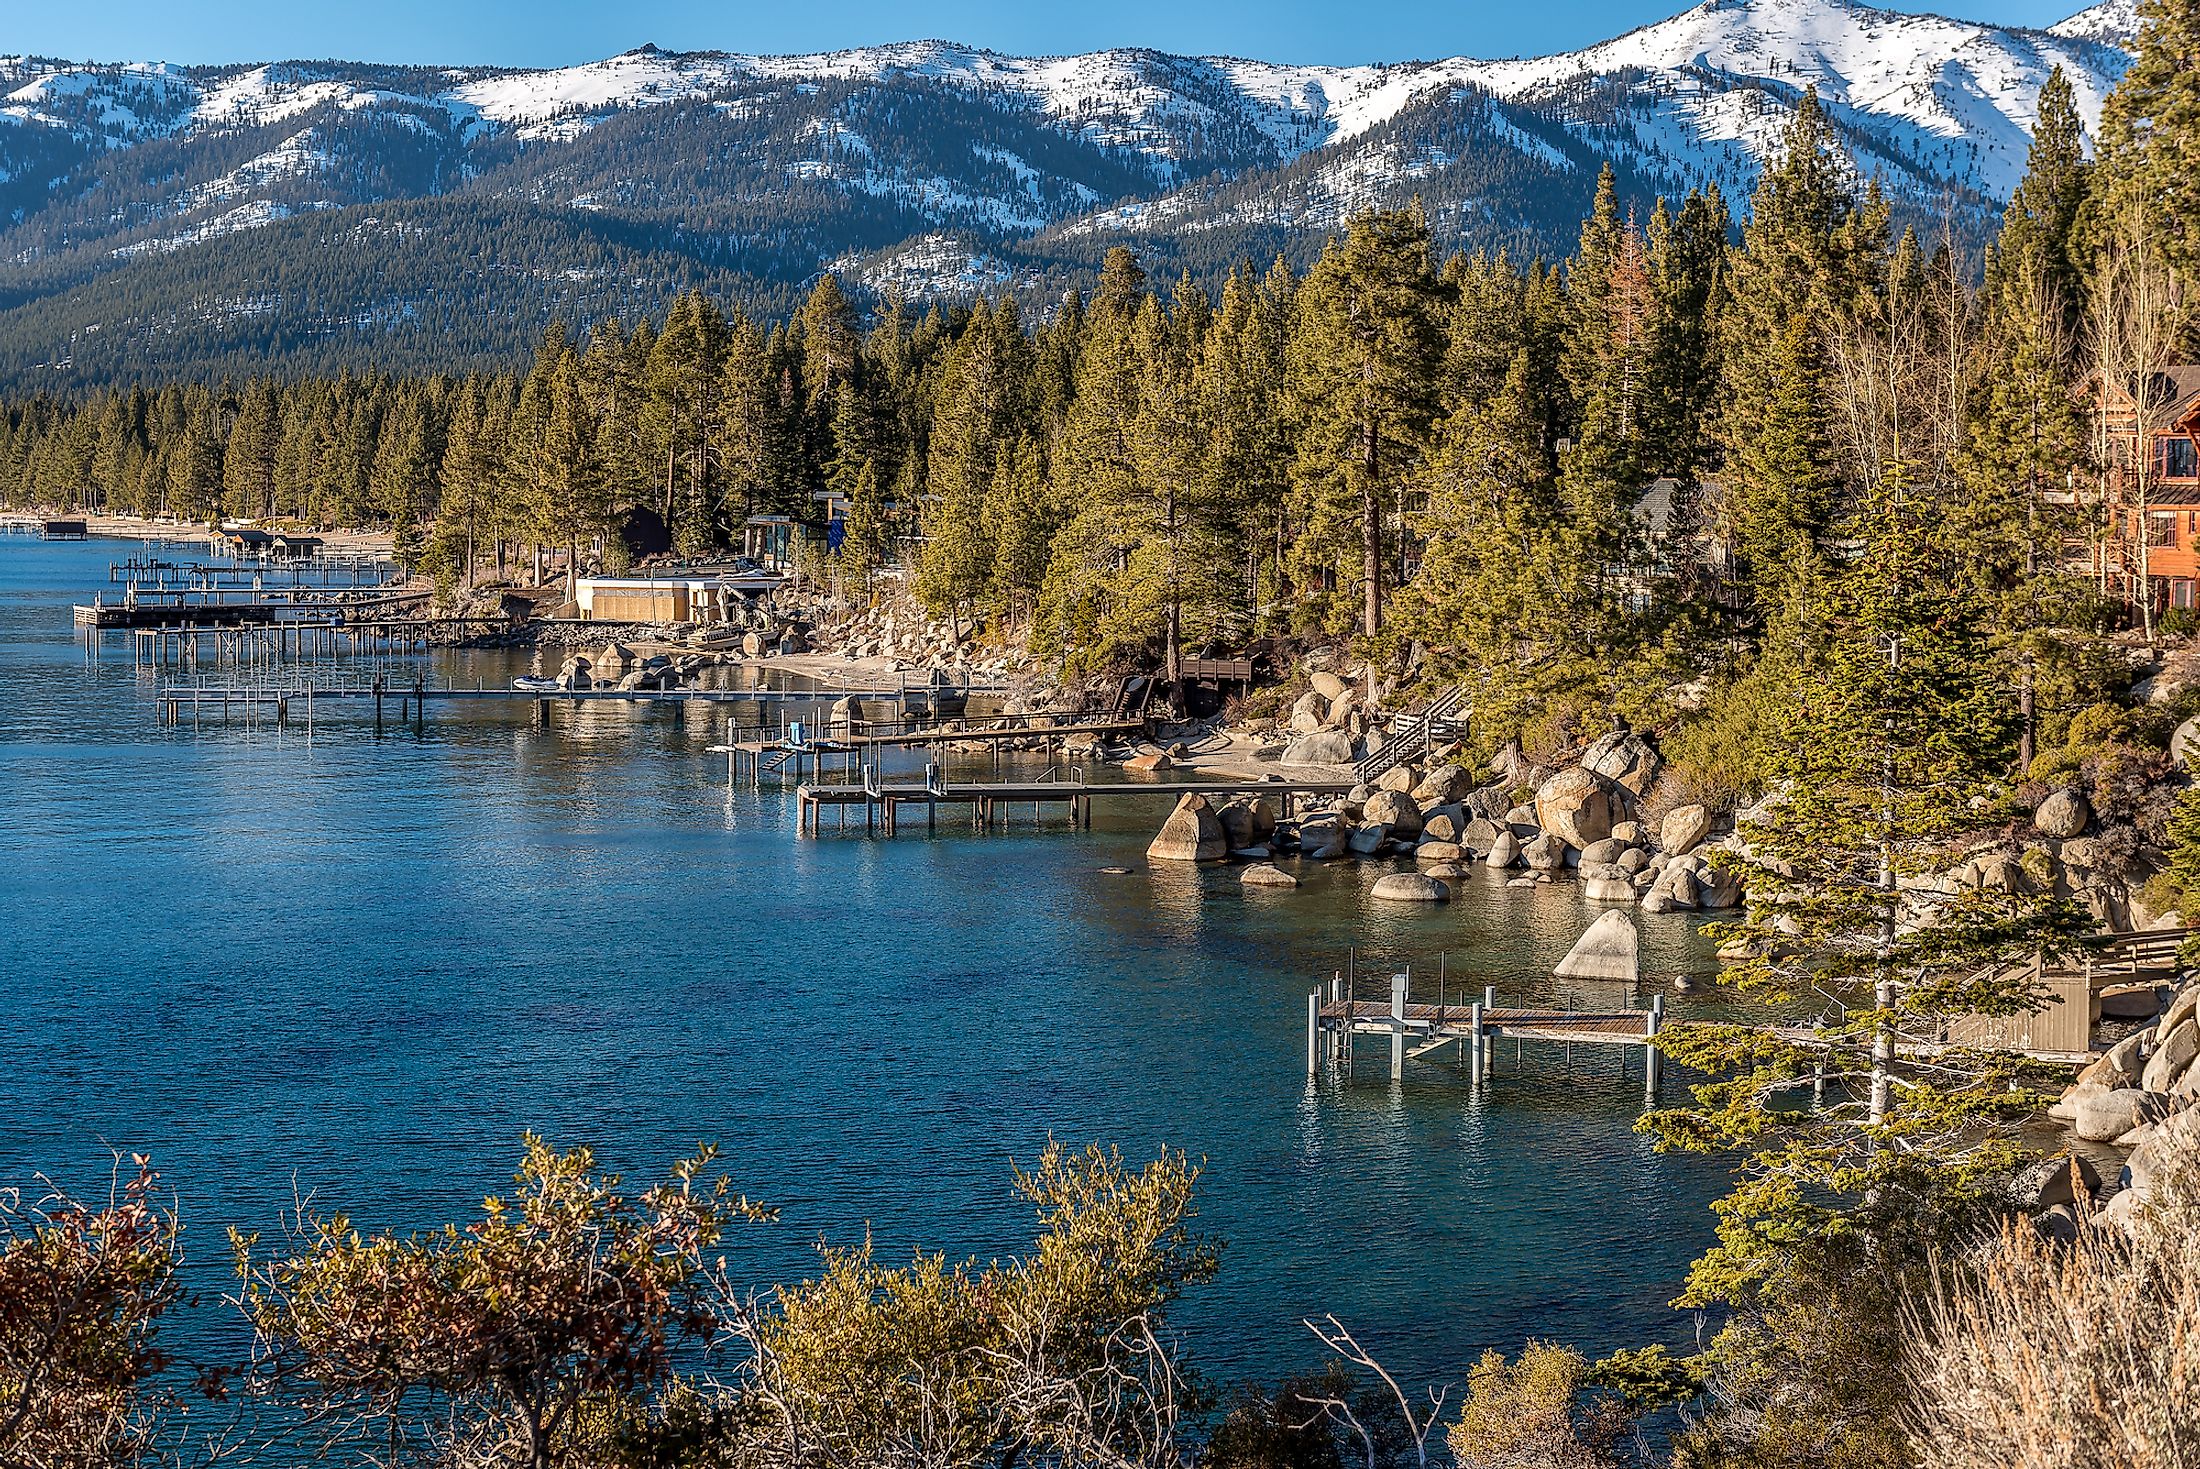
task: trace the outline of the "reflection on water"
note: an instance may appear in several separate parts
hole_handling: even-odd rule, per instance
[[[1434,911],[1364,904],[1377,866],[1302,864],[1296,892],[1246,891],[1232,869],[1146,869],[1142,851],[1162,806],[1101,806],[1090,832],[1025,812],[986,838],[944,819],[936,836],[798,838],[784,792],[725,789],[718,712],[673,706],[562,705],[545,731],[527,706],[435,706],[421,726],[374,730],[370,710],[319,711],[314,735],[159,727],[123,645],[90,657],[69,635],[67,604],[102,576],[113,546],[0,545],[0,861],[8,920],[0,934],[0,1176],[97,1176],[106,1145],[152,1150],[175,1183],[209,1285],[223,1224],[266,1228],[297,1185],[351,1206],[363,1226],[422,1225],[468,1210],[509,1171],[523,1129],[594,1145],[615,1165],[649,1173],[704,1138],[719,1140],[744,1189],[783,1207],[782,1223],[737,1237],[734,1254],[759,1282],[808,1270],[819,1238],[998,1254],[1029,1235],[1006,1170],[1050,1138],[1115,1141],[1135,1156],[1173,1145],[1207,1161],[1202,1225],[1228,1241],[1223,1274],[1184,1308],[1196,1356],[1218,1374],[1279,1373],[1316,1359],[1300,1317],[1333,1310],[1412,1376],[1455,1376],[1486,1345],[1548,1335],[1599,1349],[1691,1329],[1663,1304],[1708,1236],[1714,1169],[1655,1157],[1633,1130],[1643,1082],[1608,1050],[1499,1052],[1495,1084],[1478,1097],[1448,1050],[1388,1081],[1388,1052],[1362,1046],[1354,1076],[1304,1077],[1305,992],[1350,964],[1376,986],[1395,967],[1509,1000],[1562,1001],[1548,972],[1595,913],[1571,887],[1516,891],[1480,874]],[[1645,969],[1658,978],[1711,966],[1687,920],[1646,918]],[[438,676],[492,684],[526,668],[526,654],[460,651],[435,660]],[[951,774],[990,769],[987,758],[947,755]]]

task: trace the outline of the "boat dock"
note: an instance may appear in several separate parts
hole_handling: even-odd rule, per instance
[[[1189,794],[1226,799],[1241,796],[1273,796],[1289,810],[1302,798],[1344,796],[1353,786],[1347,781],[1242,781],[1094,783],[1078,768],[1033,779],[990,782],[953,782],[942,779],[938,766],[931,765],[920,782],[883,783],[874,766],[864,766],[859,782],[807,784],[797,787],[798,833],[818,834],[824,810],[837,810],[844,828],[850,808],[862,807],[866,833],[897,834],[901,810],[915,806],[924,809],[927,829],[935,828],[939,807],[969,807],[973,831],[995,831],[1008,810],[1028,805],[1036,818],[1044,808],[1061,806],[1075,826],[1089,826],[1094,802],[1164,797],[1174,800]]]
[[[1354,998],[1352,981],[1341,974],[1307,992],[1307,1061],[1308,1077],[1318,1076],[1325,1062],[1349,1071],[1356,1037],[1388,1038],[1391,1080],[1402,1080],[1405,1063],[1455,1045],[1477,1086],[1492,1076],[1495,1040],[1595,1045],[1640,1050],[1644,1057],[1646,1102],[1654,1104],[1661,1080],[1662,1056],[1653,1043],[1663,1023],[1663,995],[1651,995],[1646,1009],[1500,1008],[1494,985],[1472,999],[1444,994],[1441,979],[1436,1002],[1410,1000],[1410,973],[1392,974],[1388,1000]]]
[[[258,590],[215,588],[152,590],[132,586],[119,601],[108,602],[103,596],[73,609],[74,627],[83,631],[158,629],[180,634],[199,629],[290,623],[339,628],[355,620],[398,621],[392,614],[425,604],[430,594],[387,594],[360,600],[331,599],[328,587]],[[484,622],[499,622],[503,619],[478,619]]]
[[[795,689],[791,688],[623,690],[607,687],[578,690],[541,691],[479,685],[472,687],[431,685],[421,679],[408,681],[379,678],[366,685],[320,686],[310,683],[167,685],[153,696],[163,724],[197,723],[212,714],[224,719],[270,713],[279,727],[318,705],[372,702],[379,723],[389,702],[396,703],[400,720],[421,718],[429,702],[482,705],[534,704],[543,715],[552,704],[693,705],[778,705],[832,701],[841,697],[891,701],[903,696],[894,688],[834,689]],[[923,689],[909,690],[921,698]]]

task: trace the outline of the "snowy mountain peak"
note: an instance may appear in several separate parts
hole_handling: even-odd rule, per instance
[[[2103,2],[2069,17],[2050,28],[2057,35],[2130,50],[2135,48],[2141,25],[2137,0],[2103,0]]]

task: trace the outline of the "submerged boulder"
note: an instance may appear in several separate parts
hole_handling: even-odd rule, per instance
[[[1553,973],[1560,978],[1635,981],[1639,975],[1639,937],[1631,916],[1626,910],[1614,908],[1601,915],[1581,936]]]
[[[1292,889],[1300,885],[1295,876],[1270,863],[1256,863],[1245,868],[1241,874],[1240,881],[1244,886]]]
[[[1445,882],[1420,873],[1395,873],[1380,879],[1370,892],[1373,897],[1389,901],[1440,902],[1448,901],[1451,892]]]

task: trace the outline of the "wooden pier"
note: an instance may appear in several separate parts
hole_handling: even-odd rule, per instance
[[[1662,1056],[1653,1043],[1663,1023],[1663,996],[1651,995],[1647,1009],[1605,1009],[1509,1008],[1497,1006],[1495,987],[1486,987],[1479,998],[1454,1000],[1440,993],[1436,1003],[1409,999],[1410,974],[1392,974],[1389,1000],[1357,999],[1351,995],[1352,982],[1341,975],[1307,993],[1307,1059],[1308,1077],[1317,1076],[1325,1062],[1349,1068],[1356,1036],[1389,1039],[1391,1079],[1402,1080],[1405,1062],[1456,1045],[1477,1086],[1491,1075],[1495,1039],[1636,1048],[1645,1055],[1645,1101],[1654,1103],[1661,1080]]]
[[[506,619],[430,619],[413,616],[412,611],[426,602],[430,594],[381,594],[354,600],[336,599],[326,587],[255,589],[221,587],[142,589],[132,586],[121,600],[109,602],[102,596],[73,608],[73,624],[80,631],[157,629],[180,633],[206,628],[295,623],[338,628],[353,621],[480,622],[502,624]]]
[[[765,774],[777,772],[801,781],[805,763],[820,782],[828,766],[837,765],[854,781],[872,753],[882,749],[971,744],[997,751],[1006,743],[1051,749],[1061,756],[1070,737],[1127,734],[1143,728],[1142,720],[1082,719],[1071,713],[1049,715],[1017,715],[976,722],[961,718],[924,720],[808,722],[782,730],[778,736],[743,740],[730,721],[724,743],[707,747],[710,753],[726,755],[728,787],[744,782],[759,787]],[[1062,719],[1063,724],[1033,723],[1034,719]],[[892,692],[862,697],[893,698]],[[892,726],[883,731],[869,727],[878,724]]]
[[[1304,797],[1346,795],[1353,783],[1342,781],[1246,781],[1093,783],[1078,770],[1058,777],[996,782],[949,782],[940,777],[937,766],[929,766],[922,781],[885,783],[872,766],[865,766],[861,781],[844,784],[806,784],[797,788],[798,833],[817,834],[824,809],[833,808],[844,817],[850,808],[861,807],[866,831],[896,835],[902,808],[923,807],[928,830],[936,825],[939,807],[969,807],[973,831],[994,831],[1007,810],[1026,805],[1037,815],[1042,808],[1060,806],[1076,826],[1089,826],[1094,802],[1164,797],[1174,800],[1190,793],[1225,799],[1240,796],[1278,797],[1288,808]]]

